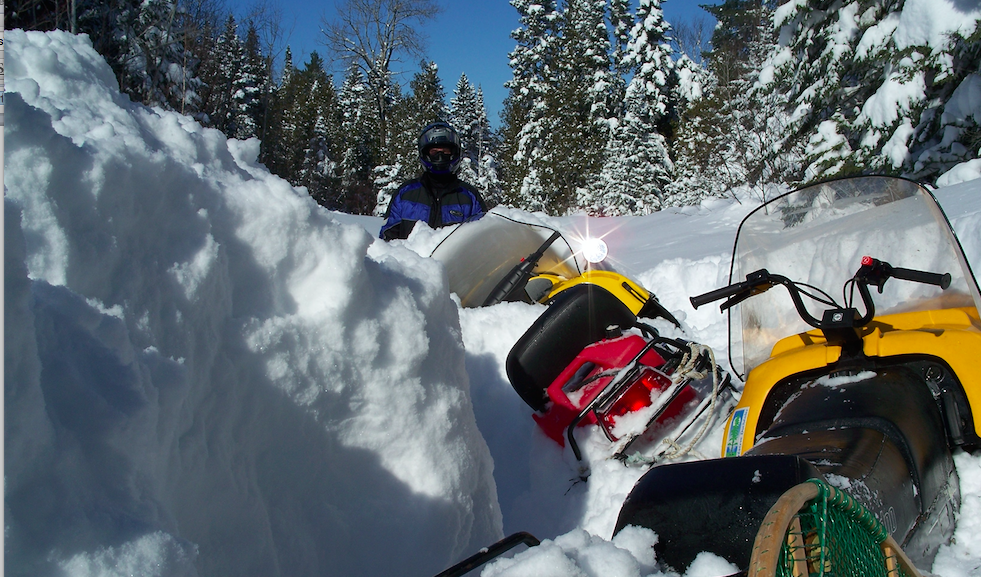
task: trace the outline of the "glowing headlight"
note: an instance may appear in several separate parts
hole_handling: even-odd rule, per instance
[[[602,262],[608,255],[608,246],[601,238],[587,238],[582,241],[581,248],[582,253],[587,262],[594,264]]]

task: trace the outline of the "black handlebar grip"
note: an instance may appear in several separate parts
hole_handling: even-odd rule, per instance
[[[950,286],[951,280],[951,276],[948,272],[943,274],[926,272],[910,269],[896,267],[892,267],[890,274],[893,278],[938,286],[945,290]]]
[[[744,281],[718,289],[696,296],[690,297],[690,302],[695,309],[705,304],[726,298],[751,288],[748,282]]]

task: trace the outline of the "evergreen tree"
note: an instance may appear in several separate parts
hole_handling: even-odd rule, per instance
[[[560,87],[564,84],[568,93],[562,96],[573,96],[581,100],[579,114],[590,127],[606,129],[608,121],[618,116],[613,97],[618,83],[612,67],[609,33],[605,22],[607,0],[567,0],[563,16],[562,40],[560,46],[561,59],[556,60]]]
[[[461,74],[451,102],[450,121],[459,133],[461,140],[463,162],[461,164],[460,179],[475,184],[481,191],[488,204],[496,204],[500,197],[500,185],[497,174],[496,142],[487,117],[482,91],[471,84],[465,74]]]
[[[295,100],[295,94],[296,86],[293,80],[296,70],[293,63],[291,47],[286,46],[284,56],[284,61],[280,84],[275,88],[270,96],[269,108],[265,134],[260,152],[260,159],[272,173],[282,176],[288,174],[287,143],[293,128],[288,125],[288,113]]]
[[[933,85],[939,95],[934,103],[926,108],[920,117],[921,121],[912,137],[909,157],[904,165],[907,173],[914,178],[932,181],[957,164],[981,157],[981,116],[974,95],[981,93],[981,23],[977,23],[973,34],[954,33],[949,39],[947,47],[935,58],[939,72],[933,79]],[[939,66],[942,55],[950,55],[949,67]]]
[[[478,154],[477,181],[476,183],[483,195],[489,208],[501,203],[503,196],[503,190],[499,175],[500,171],[500,163],[498,159],[498,152],[500,148],[500,141],[498,135],[494,133],[490,127],[487,115],[482,88],[478,86],[476,96],[478,120],[477,124],[486,128],[486,132],[482,131]]]
[[[333,84],[323,68],[323,63],[317,52],[313,52],[304,70],[299,74],[300,90],[296,104],[299,108],[298,121],[300,125],[296,135],[298,145],[302,151],[302,158],[294,184],[307,187],[309,194],[321,205],[332,210],[339,210],[345,207],[345,200],[336,173],[337,169],[338,147],[334,140],[335,132],[332,128],[339,123],[339,115],[337,97]]]
[[[670,121],[675,111],[675,104],[671,97],[677,82],[677,78],[669,36],[670,27],[663,17],[663,13],[660,8],[660,0],[640,0],[625,61],[633,75],[627,87],[626,100],[626,107],[633,106],[642,120],[648,124],[652,131],[657,131],[666,137],[670,137]]]
[[[633,16],[630,12],[630,0],[609,0],[609,13],[611,48],[610,59],[612,71],[610,78],[611,85],[609,91],[609,96],[611,104],[611,118],[619,118],[623,112],[622,104],[625,96],[626,80],[630,73],[630,67],[626,62],[628,45],[630,40],[630,32],[633,26]]]
[[[207,85],[203,109],[207,114],[206,124],[231,136],[237,134],[236,119],[239,111],[235,101],[235,92],[241,88],[240,73],[244,66],[244,55],[241,41],[238,35],[236,19],[230,14],[225,21],[223,31],[217,38],[213,46],[212,58],[207,61],[202,72],[202,78]]]
[[[611,58],[614,70],[618,73],[617,78],[622,78],[629,68],[625,63],[627,48],[630,37],[630,31],[633,26],[633,18],[629,11],[630,7],[630,0],[609,0],[609,16],[612,34]]]
[[[230,136],[241,139],[261,136],[265,116],[267,79],[269,75],[266,66],[266,60],[262,54],[257,31],[254,24],[250,21],[242,50],[242,65],[232,84],[233,88],[232,100],[234,112],[233,124],[235,131]]]
[[[454,95],[450,102],[449,121],[455,128],[460,136],[464,169],[475,176],[475,170],[482,148],[486,145],[489,134],[489,129],[486,125],[486,116],[481,119],[478,105],[476,88],[469,81],[464,72],[460,77],[454,90]]]
[[[379,154],[380,142],[371,89],[367,85],[360,70],[353,66],[349,69],[339,92],[340,127],[338,141],[341,152],[339,163],[340,185],[344,195],[346,211],[355,214],[372,214],[378,205],[374,185],[373,169]],[[381,214],[387,208],[387,204],[380,208]]]
[[[347,193],[342,185],[340,159],[344,147],[338,127],[342,122],[339,99],[330,78],[324,70],[323,61],[317,52],[312,52],[309,60],[300,71],[292,65],[292,52],[287,48],[283,81],[276,92],[270,115],[272,129],[268,132],[271,142],[266,148],[265,162],[270,171],[296,186],[304,186],[318,203],[330,209],[341,210],[349,207]]]
[[[668,151],[668,139],[671,135],[671,118],[676,109],[675,92],[678,82],[668,34],[670,29],[660,9],[660,0],[640,0],[624,61],[633,75],[626,91],[622,120],[610,127],[605,145],[605,163],[599,177],[586,192],[580,194],[578,201],[579,208],[594,214],[615,215],[633,213],[646,213],[659,208],[665,187],[673,178],[673,164]]]
[[[703,83],[701,98],[695,99],[679,118],[678,135],[673,147],[676,160],[676,177],[666,188],[666,204],[696,204],[706,197],[730,194],[737,188],[750,187],[762,198],[766,197],[772,186],[797,166],[800,153],[787,147],[788,118],[781,94],[760,87],[759,72],[768,56],[772,53],[776,40],[772,24],[772,6],[765,0],[727,0],[722,4],[705,7],[719,22],[712,36],[712,50],[704,56],[710,77]]]
[[[193,114],[199,105],[198,89],[201,85],[197,73],[199,62],[188,50],[191,21],[175,0],[75,0],[68,2],[13,0],[5,4],[6,27],[30,30],[63,30],[76,34],[88,34],[96,51],[103,55],[118,80],[121,91],[137,102]]]
[[[617,84],[612,71],[608,33],[604,20],[606,0],[567,0],[562,16],[562,33],[555,63],[556,77],[555,86],[546,100],[547,107],[554,119],[547,141],[548,156],[543,160],[541,176],[545,185],[546,209],[555,213],[562,213],[574,207],[578,198],[597,178],[603,163],[605,138],[609,131],[612,119],[616,117],[610,97]]]
[[[212,58],[212,49],[220,20],[210,5],[203,3],[189,4],[181,3],[189,9],[178,10],[176,27],[182,32],[179,39],[183,46],[180,56],[180,62],[175,62],[174,74],[177,78],[171,91],[178,98],[172,98],[173,108],[177,112],[190,116],[203,123],[205,115],[203,109],[207,87],[201,76],[205,63]]]
[[[909,5],[903,0],[837,0],[831,3],[812,1],[788,4],[777,11],[775,21],[779,28],[781,41],[770,64],[774,69],[772,89],[784,95],[794,115],[793,138],[806,152],[806,170],[794,176],[798,181],[857,173],[909,174],[921,179],[932,179],[957,162],[977,156],[974,115],[964,115],[953,125],[944,124],[946,105],[965,81],[971,86],[980,61],[977,37],[978,21],[971,22],[965,7],[965,20],[952,27],[954,33],[943,40],[923,38],[898,25],[910,16],[903,13]],[[947,126],[959,128],[948,133]]]
[[[554,125],[547,106],[548,98],[554,84],[554,62],[558,16],[554,0],[534,2],[530,0],[511,0],[511,4],[518,10],[521,27],[511,33],[518,46],[509,54],[513,78],[504,85],[509,89],[503,113],[502,175],[505,187],[505,202],[510,205],[531,210],[542,210],[546,196],[538,170],[547,164],[547,138]]]
[[[837,158],[850,156],[850,142],[838,133],[838,127],[846,122],[845,114],[853,118],[870,93],[859,84],[875,80],[868,75],[869,71],[849,70],[853,59],[852,47],[862,32],[856,20],[860,7],[858,2],[836,0],[830,4],[812,5],[808,2],[786,6],[777,13],[776,25],[781,28],[781,42],[775,55],[789,57],[785,63],[778,64],[772,89],[785,94],[790,105],[795,108],[792,136],[795,141],[805,143],[817,136],[816,146],[809,146],[807,163],[813,176],[854,170],[838,164]],[[880,19],[900,6],[904,0],[877,1],[867,3],[873,12],[870,16]],[[798,182],[810,178],[799,172],[791,177]]]
[[[293,64],[292,54],[290,46],[287,46],[284,54],[284,65],[281,77],[281,85],[285,85],[289,84],[296,70]]]

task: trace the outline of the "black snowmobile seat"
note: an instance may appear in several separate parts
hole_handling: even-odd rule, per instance
[[[608,326],[615,325],[623,329],[631,327],[636,321],[636,317],[626,305],[604,288],[589,284],[579,284],[561,292],[550,302],[547,309],[518,340],[509,353],[506,363],[507,376],[518,395],[534,410],[541,412],[546,409],[546,389],[561,372],[587,345],[597,342],[606,336]]]

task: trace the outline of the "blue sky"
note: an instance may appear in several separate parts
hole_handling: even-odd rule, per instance
[[[436,19],[424,25],[427,38],[427,59],[437,62],[441,79],[447,94],[447,105],[462,72],[466,74],[471,83],[482,88],[490,122],[495,126],[499,125],[499,115],[507,92],[503,84],[512,77],[507,54],[516,46],[509,33],[518,27],[518,12],[505,0],[439,0],[443,10]],[[308,0],[276,0],[275,5],[282,13],[282,24],[289,36],[288,43],[291,48],[295,65],[300,66],[307,61],[310,53],[315,50],[323,57],[328,57],[320,29],[323,18],[333,19],[336,13],[334,2],[312,2]],[[700,17],[713,24],[715,19],[697,4],[717,4],[719,0],[664,0],[661,5],[668,23],[688,22],[695,17]],[[416,62],[405,62],[400,68],[407,71],[400,81],[404,86],[419,67]],[[251,4],[250,0],[230,0],[236,11]]]

